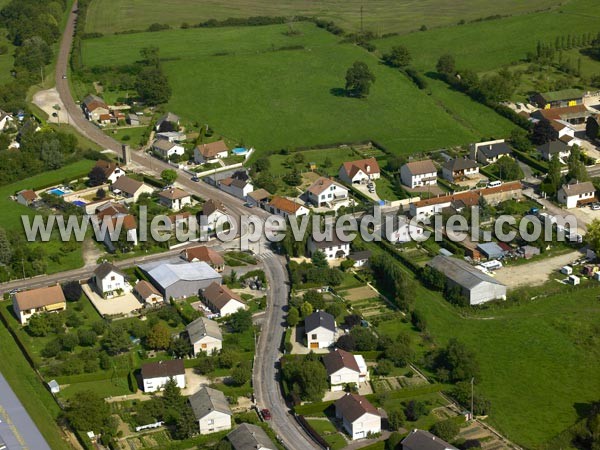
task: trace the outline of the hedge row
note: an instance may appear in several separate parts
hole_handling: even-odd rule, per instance
[[[532,156],[524,152],[514,149],[513,151],[518,159],[531,167],[544,173],[548,173],[548,165],[545,163],[532,157]]]
[[[60,384],[71,384],[87,382],[101,381],[105,380],[110,379],[116,376],[119,377],[128,377],[131,372],[127,369],[119,369],[121,370],[109,371],[100,371],[91,373],[87,373],[72,375],[59,376],[55,377],[56,381]]]

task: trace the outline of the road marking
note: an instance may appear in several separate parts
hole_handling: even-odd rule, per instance
[[[28,448],[23,438],[16,427],[13,423],[10,417],[4,408],[0,404],[0,415],[4,420],[4,421],[9,427],[19,443],[22,446],[23,450],[27,450]]]

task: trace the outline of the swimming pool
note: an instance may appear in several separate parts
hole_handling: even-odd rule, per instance
[[[67,193],[61,189],[57,188],[54,188],[50,190],[49,189],[48,193],[54,195],[59,196],[63,196]]]
[[[247,149],[245,148],[240,147],[232,149],[232,153],[237,156],[244,155],[247,153]]]

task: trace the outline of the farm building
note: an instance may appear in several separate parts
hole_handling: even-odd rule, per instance
[[[470,305],[477,305],[493,300],[506,298],[507,287],[492,277],[475,268],[463,260],[441,255],[437,255],[427,264],[445,275],[449,283],[460,288],[462,295],[466,297]]]
[[[199,291],[205,288],[213,282],[220,283],[222,278],[218,273],[205,262],[195,262],[189,263],[178,259],[166,259],[138,265],[138,267],[146,274],[157,289],[167,299],[173,298],[175,299],[198,295]]]

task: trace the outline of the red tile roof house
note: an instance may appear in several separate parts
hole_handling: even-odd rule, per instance
[[[414,161],[403,165],[400,170],[401,179],[402,183],[410,188],[415,188],[423,186],[436,185],[437,183],[437,169],[431,160],[424,160],[422,161]]]
[[[17,202],[25,206],[29,206],[33,204],[39,198],[35,191],[31,190],[22,190],[17,193],[16,198]]]
[[[183,259],[189,262],[203,261],[210,265],[215,271],[222,272],[224,268],[225,264],[224,258],[216,251],[206,246],[197,246],[185,249],[179,254]]]
[[[209,308],[215,313],[219,313],[221,317],[225,317],[234,313],[241,309],[246,309],[247,305],[243,301],[240,296],[231,291],[227,286],[218,284],[217,282],[214,282],[202,291],[202,297]]]
[[[93,95],[87,95],[83,100],[81,104],[83,110],[88,120],[93,121],[99,121],[103,115],[110,115],[110,111],[107,105],[104,100],[97,96]]]
[[[126,203],[137,202],[140,195],[146,193],[150,194],[154,192],[154,189],[140,181],[135,180],[127,176],[121,176],[109,187],[114,194],[123,196]]]
[[[267,210],[272,213],[280,215],[285,218],[290,217],[297,217],[309,214],[309,210],[300,203],[283,197],[277,196],[273,196],[267,206]]]
[[[368,159],[360,160],[343,163],[339,170],[338,177],[344,182],[350,184],[357,183],[363,183],[380,178],[380,168],[376,159],[374,158],[370,158]]]
[[[114,183],[121,176],[125,175],[125,171],[121,169],[117,163],[110,161],[102,160],[98,160],[95,166],[100,167],[103,171],[106,178],[110,183]]]
[[[349,393],[335,402],[336,418],[341,419],[343,424],[344,429],[348,432],[352,440],[366,438],[371,434],[381,433],[381,414],[366,398],[359,395]]]
[[[212,143],[201,144],[196,147],[194,151],[194,159],[197,164],[202,164],[206,163],[215,162],[219,159],[226,158],[228,155],[228,148],[224,141],[220,140]]]
[[[347,206],[349,203],[348,189],[328,178],[320,177],[307,188],[306,193],[307,200],[317,207],[324,207],[336,209],[342,206]]]
[[[173,210],[177,211],[188,205],[192,204],[191,194],[181,189],[177,188],[170,189],[164,190],[159,193],[159,200],[161,204]]]
[[[140,280],[135,286],[133,291],[137,298],[143,303],[147,306],[154,306],[164,301],[162,294],[150,283],[144,280]]]
[[[330,380],[331,391],[340,391],[344,389],[345,385],[352,384],[358,386],[369,379],[369,372],[365,361],[362,355],[355,355],[342,349],[338,349],[323,356],[323,362]]]

